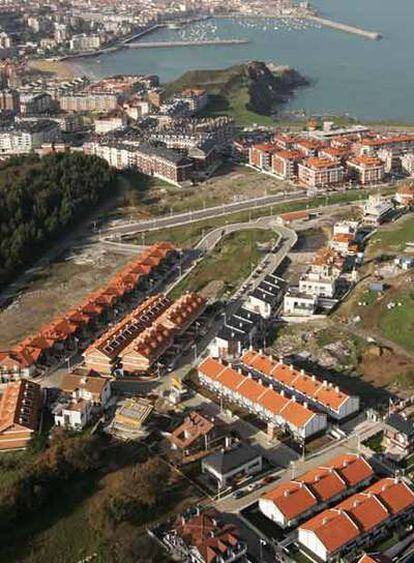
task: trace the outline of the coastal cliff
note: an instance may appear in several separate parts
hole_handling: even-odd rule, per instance
[[[166,85],[167,94],[171,96],[175,93],[185,88],[204,88],[209,92],[210,102],[206,113],[240,113],[241,109],[263,116],[275,116],[280,106],[291,98],[297,88],[309,85],[309,81],[295,70],[288,67],[277,67],[256,61],[238,65],[222,70],[206,70],[188,71],[177,80]]]

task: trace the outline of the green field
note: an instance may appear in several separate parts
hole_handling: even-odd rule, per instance
[[[414,293],[411,289],[406,289],[401,291],[392,297],[392,301],[396,303],[401,303],[401,307],[397,305],[394,309],[388,309],[384,307],[379,318],[379,327],[381,334],[400,345],[410,352],[414,352]]]
[[[180,295],[186,291],[199,291],[206,287],[210,282],[218,282],[221,286],[220,294],[227,292],[233,292],[243,280],[248,277],[252,270],[263,256],[263,252],[258,249],[257,244],[267,242],[278,237],[271,231],[259,229],[251,229],[230,234],[221,240],[210,254],[196,266],[194,270],[174,289],[173,295]]]
[[[382,228],[374,236],[370,242],[368,250],[368,255],[377,255],[384,252],[389,253],[397,253],[402,252],[405,250],[407,243],[414,242],[414,214],[410,213],[394,224]]]

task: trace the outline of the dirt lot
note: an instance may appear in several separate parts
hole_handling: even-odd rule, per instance
[[[5,349],[33,332],[42,325],[52,320],[54,316],[78,304],[88,293],[101,286],[124,264],[131,258],[126,255],[112,253],[94,247],[94,253],[90,250],[81,250],[64,257],[45,268],[37,272],[33,280],[24,292],[7,308],[0,313],[0,349]]]

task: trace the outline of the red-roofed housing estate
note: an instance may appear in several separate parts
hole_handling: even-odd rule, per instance
[[[277,485],[262,496],[259,500],[259,508],[263,514],[283,528],[295,526],[300,522],[326,507],[330,504],[338,501],[361,488],[366,487],[374,477],[374,473],[368,462],[361,456],[354,454],[347,454],[336,457],[327,463],[309,471],[285,483]]]
[[[0,450],[24,449],[28,444],[34,433],[38,430],[40,419],[40,414],[42,403],[42,395],[40,386],[26,379],[22,379],[8,384],[0,400]]]
[[[257,380],[250,376],[244,375],[241,369],[236,370],[220,361],[209,357],[204,360],[198,367],[198,374],[200,382],[218,395],[225,397],[229,400],[239,404],[260,418],[268,423],[269,431],[275,426],[291,433],[296,439],[303,441],[322,433],[327,429],[327,418],[325,414],[319,413],[311,409],[305,404],[301,404],[294,398],[287,398],[282,390],[280,394],[270,386],[266,386],[261,379]]]
[[[360,405],[359,397],[350,395],[325,380],[321,380],[314,375],[307,374],[302,370],[298,371],[291,365],[287,365],[280,361],[276,361],[272,357],[249,349],[242,357],[241,361],[249,370],[263,378],[269,383],[277,385],[278,390],[283,390],[290,395],[295,395],[300,401],[307,402],[315,408],[324,412],[333,419],[341,421],[357,413]]]
[[[385,534],[389,534],[389,528],[404,521],[411,522],[414,514],[414,492],[406,482],[390,478],[384,478],[361,492],[353,495],[332,508],[326,510],[301,525],[298,529],[298,539],[301,549],[309,554],[314,561],[328,562],[336,560],[341,556],[351,553],[357,554],[359,550],[379,541]]]

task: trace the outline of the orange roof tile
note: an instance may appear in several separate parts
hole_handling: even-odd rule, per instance
[[[301,483],[293,481],[291,481],[277,486],[263,495],[262,498],[272,501],[277,507],[287,520],[293,520],[297,518],[302,514],[313,508],[317,505],[317,500],[308,487]]]

